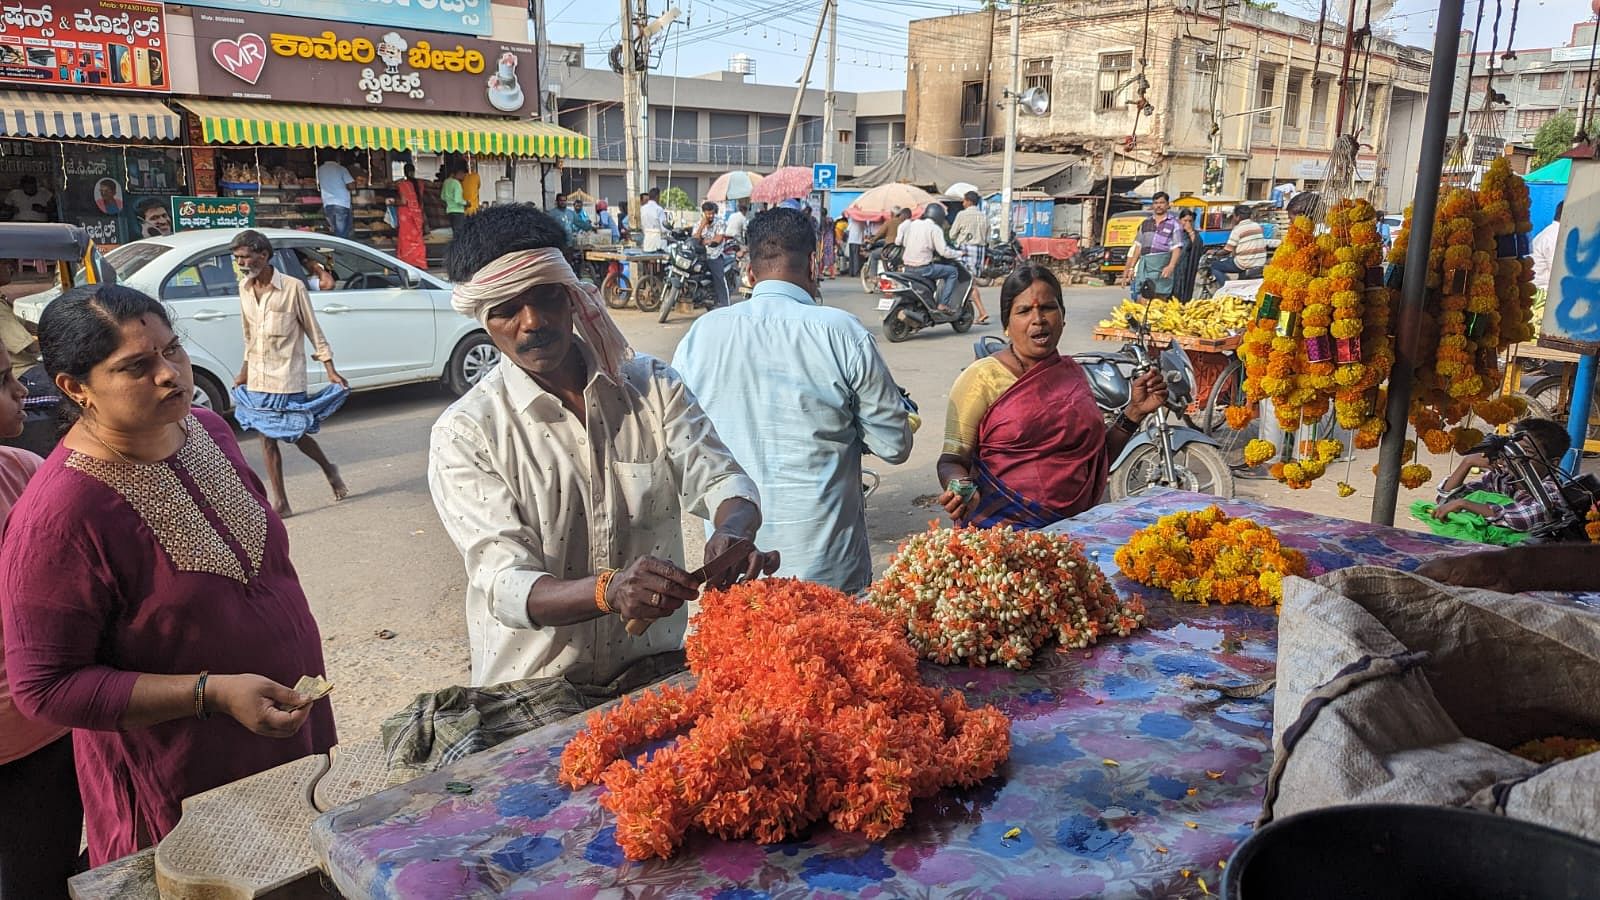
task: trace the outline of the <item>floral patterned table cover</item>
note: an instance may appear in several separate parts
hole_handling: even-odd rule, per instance
[[[798,897],[1200,897],[1199,878],[1219,883],[1219,864],[1252,829],[1270,762],[1272,695],[1237,701],[1180,686],[1181,676],[1240,685],[1273,676],[1277,620],[1272,610],[1181,604],[1117,575],[1112,555],[1132,532],[1173,511],[1201,508],[1215,499],[1176,491],[1104,504],[1058,528],[1083,542],[1121,590],[1144,596],[1151,612],[1147,629],[1085,650],[1043,655],[1030,672],[924,666],[929,683],[965,691],[971,703],[995,703],[1013,718],[1013,752],[998,776],[972,790],[949,790],[916,806],[911,826],[878,843],[817,825],[803,839],[770,845],[724,841],[693,832],[674,859],[629,862],[614,842],[611,815],[597,805],[598,787],[569,793],[556,782],[560,752],[582,721],[577,718],[542,728],[428,776],[332,811],[314,823],[312,841],[338,888],[350,898],[561,897],[694,897],[721,900]],[[1235,500],[1221,504],[1229,514],[1254,517],[1306,554],[1313,574],[1361,563],[1410,569],[1431,557],[1463,549],[1451,540]],[[448,793],[447,781],[472,785],[471,794]]]

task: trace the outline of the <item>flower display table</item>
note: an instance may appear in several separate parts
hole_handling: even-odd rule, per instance
[[[1219,884],[1218,865],[1251,830],[1270,763],[1272,696],[1233,700],[1187,686],[1185,679],[1241,685],[1273,677],[1277,619],[1272,609],[1186,605],[1116,575],[1116,589],[1143,595],[1150,610],[1147,629],[1066,654],[1045,647],[1031,671],[923,666],[929,684],[963,690],[972,704],[994,703],[1012,718],[1012,754],[998,776],[967,791],[950,790],[916,805],[910,826],[877,843],[819,824],[803,838],[765,846],[692,834],[674,859],[629,863],[614,841],[612,816],[596,804],[597,787],[569,793],[555,780],[562,749],[581,724],[581,716],[534,731],[426,777],[334,810],[313,824],[312,843],[339,890],[349,898],[676,896],[744,898],[822,895],[876,897],[951,895],[1010,897],[1199,895],[1196,878]],[[1238,501],[1219,503],[1230,515],[1247,516],[1273,528],[1286,544],[1306,554],[1312,574],[1359,563],[1410,569],[1461,546],[1442,538]],[[1203,508],[1216,498],[1165,491],[1105,504],[1057,528],[1084,542],[1107,574],[1115,574],[1114,552],[1136,530],[1175,510]]]

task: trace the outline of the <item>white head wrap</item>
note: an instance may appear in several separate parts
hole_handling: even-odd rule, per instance
[[[514,251],[498,258],[478,271],[469,282],[455,284],[452,295],[452,306],[458,312],[486,324],[490,310],[538,285],[553,284],[565,287],[573,310],[574,328],[595,353],[598,364],[614,380],[620,378],[621,363],[634,355],[625,337],[609,315],[596,287],[577,278],[559,248],[542,248]]]

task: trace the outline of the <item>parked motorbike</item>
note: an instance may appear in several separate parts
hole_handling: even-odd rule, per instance
[[[1185,422],[1185,414],[1195,395],[1196,377],[1190,358],[1175,339],[1154,356],[1149,347],[1151,333],[1147,324],[1130,315],[1128,326],[1137,336],[1116,352],[1072,354],[1072,358],[1083,368],[1104,422],[1109,426],[1130,401],[1132,381],[1148,370],[1160,370],[1168,385],[1167,404],[1143,420],[1139,432],[1131,437],[1112,465],[1106,493],[1109,500],[1135,496],[1155,487],[1169,487],[1229,499],[1234,493],[1233,476],[1216,441]],[[979,359],[1005,348],[1003,338],[988,335],[977,342],[974,349]]]
[[[692,237],[686,231],[672,231],[667,249],[669,263],[659,319],[664,324],[680,303],[686,303],[691,308],[713,309],[718,305],[719,300],[713,279],[719,277],[724,278],[730,303],[737,294],[738,266],[727,259],[719,276],[711,264],[712,253],[723,254],[728,248],[727,242],[709,250],[703,242]]]
[[[879,278],[879,290],[884,295],[876,308],[885,314],[883,325],[885,335],[890,342],[902,342],[924,328],[949,323],[958,334],[969,331],[975,319],[975,311],[972,299],[974,275],[961,261],[951,261],[958,273],[951,297],[960,299],[956,311],[952,313],[941,308],[938,303],[939,289],[936,280],[903,271],[884,271]]]
[[[904,250],[899,244],[887,244],[881,240],[877,240],[865,247],[866,257],[862,264],[859,277],[864,293],[870,294],[878,291],[881,273],[888,271],[898,271],[901,267],[901,258]]]
[[[1104,246],[1081,246],[1068,261],[1068,267],[1075,280],[1081,279],[1085,281],[1101,278],[1101,264],[1106,252]]]
[[[1026,258],[1019,240],[1014,237],[1004,243],[991,243],[986,249],[982,268],[977,274],[979,285],[989,286],[1007,277]]]

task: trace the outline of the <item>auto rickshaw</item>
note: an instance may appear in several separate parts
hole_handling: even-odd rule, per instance
[[[68,224],[0,222],[0,257],[16,262],[22,260],[44,260],[54,263],[56,288],[60,292],[84,284],[115,283],[115,272],[84,228]],[[29,396],[25,403],[25,423],[22,435],[2,442],[45,456],[53,449],[59,437],[57,410],[60,397],[41,363],[28,369],[20,379],[28,388]],[[31,333],[34,329],[15,317],[6,304],[0,314],[9,318],[6,329],[24,328]]]
[[[1128,253],[1137,236],[1142,223],[1150,214],[1144,210],[1131,210],[1113,214],[1106,222],[1102,242],[1104,250],[1099,269],[1102,280],[1108,285],[1114,284],[1125,269]]]

